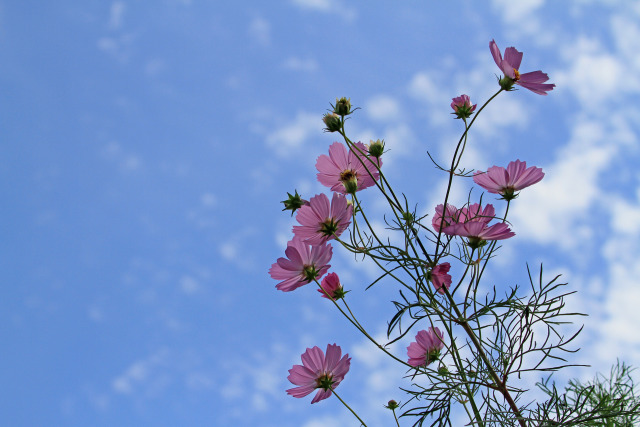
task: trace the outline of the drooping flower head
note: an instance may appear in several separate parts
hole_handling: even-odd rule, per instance
[[[332,190],[343,194],[352,193],[373,186],[379,178],[379,173],[375,165],[381,166],[383,161],[379,158],[372,159],[366,156],[367,150],[366,146],[360,142],[353,144],[365,155],[349,150],[342,143],[336,142],[329,147],[329,155],[320,155],[317,160],[316,165],[318,172],[317,177],[318,181]]]
[[[471,116],[476,108],[477,104],[471,104],[470,97],[464,93],[462,96],[456,97],[452,99],[451,107],[454,111],[454,113],[458,118],[465,119]]]
[[[524,54],[513,47],[505,48],[504,59],[496,43],[493,39],[490,43],[490,49],[495,62],[505,75],[500,81],[501,86],[506,90],[511,90],[513,84],[517,84],[538,94],[545,95],[555,87],[555,84],[544,83],[549,79],[547,74],[539,70],[522,74],[518,71]]]
[[[544,176],[542,169],[532,166],[527,168],[525,161],[516,160],[509,163],[506,169],[502,167],[494,166],[488,169],[487,173],[479,172],[474,173],[473,181],[491,193],[501,194],[505,200],[511,200],[518,196],[515,192],[523,189],[540,181]]]
[[[443,333],[436,327],[429,327],[428,331],[422,330],[417,333],[415,340],[407,348],[407,352],[409,359],[408,364],[415,367],[426,366],[434,361],[439,359],[440,351],[444,346]]]
[[[499,223],[489,226],[489,222],[495,217],[495,210],[492,204],[487,204],[484,208],[479,204],[474,204],[466,208],[459,209],[458,221],[442,229],[445,234],[459,236],[468,238],[467,244],[473,248],[478,248],[482,246],[489,240],[501,240],[509,238],[515,235],[505,223]]]
[[[346,354],[341,358],[341,347],[335,344],[328,344],[326,351],[326,356],[319,347],[307,348],[305,352],[301,355],[302,365],[294,365],[289,371],[288,380],[297,387],[286,390],[287,394],[297,398],[301,398],[307,396],[315,390],[320,389],[312,400],[312,404],[325,399],[331,396],[332,390],[336,388],[344,378],[350,367],[350,362],[351,358]]]
[[[495,210],[492,204],[487,204],[484,208],[478,203],[474,203],[474,204],[464,207],[458,211],[457,221],[455,222],[462,223],[472,221],[485,222],[483,223],[488,224],[495,216]]]
[[[276,285],[277,289],[286,292],[292,291],[314,280],[322,277],[330,267],[328,264],[332,256],[332,249],[331,245],[323,244],[315,246],[311,246],[298,237],[294,236],[294,238],[289,242],[285,251],[286,258],[278,258],[277,262],[272,265],[269,271],[270,276],[274,279],[282,281]]]
[[[332,272],[326,275],[322,281],[320,285],[322,289],[318,289],[322,297],[328,299],[336,300],[340,299],[344,297],[346,293],[343,288],[338,275]]]
[[[344,230],[349,226],[352,215],[352,205],[348,201],[346,197],[338,193],[334,193],[331,203],[325,194],[320,194],[312,197],[307,205],[301,207],[296,215],[296,219],[301,225],[292,227],[294,234],[299,237],[312,246],[324,243],[341,235]]]
[[[432,269],[430,274],[430,278],[437,292],[444,294],[446,290],[443,288],[449,289],[452,282],[452,277],[448,273],[450,269],[450,263],[446,262],[437,265]]]
[[[447,204],[446,213],[443,204],[439,204],[435,209],[435,213],[432,219],[432,226],[437,233],[443,228],[457,222],[458,213],[458,209],[453,205]]]

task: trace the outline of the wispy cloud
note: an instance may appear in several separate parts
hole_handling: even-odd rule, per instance
[[[111,5],[109,17],[109,21],[108,25],[110,29],[115,30],[120,29],[122,26],[124,17],[124,13],[126,9],[126,4],[122,1],[114,1]]]
[[[318,69],[318,65],[315,59],[311,58],[288,57],[284,62],[282,66],[286,69],[294,71],[310,72],[314,72]]]
[[[254,17],[250,23],[248,28],[248,32],[251,38],[257,43],[263,46],[269,46],[271,43],[271,24],[266,19],[259,17]]]
[[[315,114],[304,112],[299,112],[293,121],[279,128],[267,135],[266,140],[267,145],[280,157],[289,157],[295,154],[297,149],[301,147],[312,135],[318,135],[323,126],[321,114]]]
[[[294,5],[305,10],[327,13],[334,13],[339,15],[348,21],[353,21],[357,15],[356,10],[352,7],[348,7],[343,3],[339,3],[335,0],[290,0]]]

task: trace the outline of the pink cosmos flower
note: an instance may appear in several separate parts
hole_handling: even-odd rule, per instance
[[[539,70],[522,74],[520,74],[519,69],[522,60],[523,54],[513,47],[509,47],[505,49],[504,60],[496,43],[493,39],[490,43],[490,49],[495,62],[502,71],[510,80],[508,83],[512,84],[514,83],[530,90],[535,93],[542,95],[547,95],[547,92],[553,90],[555,84],[544,83],[549,79],[547,74]]]
[[[435,209],[435,213],[432,219],[432,226],[437,233],[442,228],[446,227],[452,224],[457,222],[458,213],[458,209],[453,205],[447,204],[446,213],[444,213],[444,219],[443,221],[444,204],[439,204]]]
[[[297,398],[301,398],[307,396],[315,390],[320,389],[311,402],[312,404],[325,399],[331,396],[332,390],[336,388],[344,378],[350,367],[350,362],[351,358],[346,353],[341,359],[341,347],[335,344],[328,344],[326,351],[326,356],[320,348],[316,346],[309,348],[301,355],[302,365],[294,365],[289,371],[288,380],[297,387],[286,390],[287,394]]]
[[[476,248],[482,245],[482,241],[495,240],[503,240],[515,236],[515,233],[511,231],[507,224],[503,223],[498,223],[491,226],[482,221],[468,221],[470,222],[454,224],[444,229],[443,232],[449,235],[455,235],[469,238],[469,245]]]
[[[348,150],[342,143],[336,142],[329,147],[329,155],[320,155],[317,160],[316,165],[318,172],[317,177],[318,181],[332,190],[344,194],[357,191],[373,186],[379,178],[379,172],[376,168],[375,163],[381,168],[382,162],[380,158],[376,158],[372,159],[353,150]],[[365,145],[360,142],[353,144],[364,153],[368,153]]]
[[[458,211],[457,221],[446,227],[442,231],[448,235],[455,235],[468,238],[469,247],[476,248],[482,246],[484,241],[491,240],[500,240],[509,238],[515,235],[505,223],[499,223],[489,226],[489,222],[495,217],[495,210],[492,204],[487,204],[484,208],[479,204],[471,204],[468,208],[463,208]]]
[[[429,327],[428,331],[423,330],[419,331],[415,337],[416,341],[411,343],[407,348],[407,353],[409,358],[408,363],[410,365],[416,367],[429,365],[433,361],[438,360],[440,351],[444,347],[443,334],[436,326],[435,328]]]
[[[470,97],[465,94],[460,96],[452,99],[451,107],[454,111],[458,118],[466,118],[470,117],[473,112],[476,108],[477,104],[471,104]]]
[[[523,189],[540,181],[544,176],[542,169],[532,166],[528,168],[525,161],[516,160],[509,163],[506,169],[502,167],[494,166],[488,169],[487,173],[479,172],[474,173],[473,181],[491,193],[501,194],[505,200],[510,200],[516,197],[515,192]]]
[[[324,243],[328,240],[333,239],[341,235],[344,230],[349,226],[352,215],[352,205],[349,204],[346,197],[338,193],[334,193],[331,203],[325,194],[320,194],[311,198],[308,204],[301,207],[298,211],[296,219],[301,225],[292,227],[295,235],[301,238],[307,243],[313,246]]]
[[[282,281],[276,285],[277,289],[286,292],[292,291],[310,282],[323,276],[331,266],[328,263],[332,256],[332,249],[331,245],[323,244],[313,247],[304,242],[301,238],[294,236],[294,238],[289,242],[285,251],[286,258],[278,258],[277,262],[272,265],[269,271],[270,276],[274,279]]]
[[[323,298],[335,300],[343,298],[346,293],[343,289],[343,287],[340,281],[339,276],[335,273],[330,273],[325,276],[320,285],[322,289],[318,289],[318,290]]]
[[[463,208],[458,211],[457,223],[462,223],[472,221],[485,222],[483,223],[488,224],[495,216],[495,210],[492,204],[487,204],[483,209],[481,205],[476,203]]]
[[[450,265],[447,261],[446,263],[439,264],[431,270],[431,280],[433,283],[437,292],[444,294],[445,292],[444,288],[449,289],[452,282],[452,277],[448,273],[450,269]]]

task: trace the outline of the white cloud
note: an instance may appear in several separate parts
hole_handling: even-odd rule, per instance
[[[591,207],[600,196],[599,177],[609,167],[614,156],[617,152],[617,146],[610,141],[603,125],[595,121],[579,120],[575,124],[570,142],[558,151],[555,162],[544,169],[546,174],[544,180],[530,188],[524,190],[520,198],[515,201],[511,218],[518,235],[541,243],[554,243],[566,249],[574,248],[582,239],[589,239],[593,233],[583,221],[592,217]]]
[[[269,46],[271,43],[271,26],[269,22],[263,18],[259,17],[255,17],[249,24],[248,32],[251,37],[259,44],[263,46]]]
[[[192,295],[198,292],[201,288],[199,281],[195,278],[191,276],[185,275],[180,278],[179,283],[181,291],[188,295]]]
[[[125,152],[122,148],[120,144],[114,141],[110,141],[101,151],[102,157],[117,164],[120,169],[125,172],[133,172],[139,170],[142,166],[142,161],[138,156],[132,153]]]
[[[277,129],[266,137],[266,142],[269,147],[272,148],[279,157],[289,157],[295,154],[297,149],[301,147],[312,135],[319,134],[324,126],[322,122],[322,117],[318,114],[313,114],[304,112],[300,112],[291,123]]]
[[[415,74],[409,84],[408,89],[409,95],[420,101],[433,105],[438,105],[450,101],[451,95],[444,86],[442,80],[439,75],[432,71],[424,71]]]
[[[580,107],[590,110],[602,110],[602,102],[618,97],[624,88],[621,83],[627,84],[634,79],[629,73],[627,68],[616,55],[606,52],[597,41],[581,37],[572,45],[566,46],[563,55],[569,67],[553,74],[559,90],[569,89],[580,100]]]
[[[351,21],[355,19],[357,14],[354,8],[346,6],[344,2],[339,3],[335,0],[291,0],[292,4],[304,10],[326,13],[334,13],[338,14],[346,20]]]
[[[293,4],[294,4],[302,8],[321,11],[327,12],[331,10],[333,4],[331,0],[292,0]]]
[[[503,20],[508,23],[516,23],[521,24],[527,20],[531,19],[531,14],[536,12],[544,3],[544,0],[520,0],[516,2],[509,0],[492,0],[492,5],[495,10],[502,13]]]
[[[386,95],[378,95],[372,97],[366,102],[365,111],[372,120],[385,121],[392,121],[398,119],[400,112],[399,102],[393,97]]]
[[[318,65],[314,58],[306,58],[304,59],[296,57],[290,57],[285,60],[283,64],[283,68],[288,69],[293,71],[312,72],[318,70]]]
[[[116,1],[112,3],[110,10],[109,24],[108,25],[110,29],[116,30],[121,28],[124,14],[126,7],[125,3],[121,1]]]
[[[116,393],[123,394],[132,394],[137,388],[143,388],[145,392],[154,392],[158,390],[149,390],[162,385],[163,381],[156,381],[163,375],[158,372],[159,367],[166,365],[168,354],[166,350],[162,349],[147,358],[134,362],[121,374],[112,381],[112,388]]]

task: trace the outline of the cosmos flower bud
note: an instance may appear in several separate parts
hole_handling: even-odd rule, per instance
[[[376,158],[380,158],[384,152],[385,144],[384,140],[379,140],[379,139],[375,141],[371,140],[370,139],[370,143],[368,146],[368,151],[369,155]]]
[[[340,116],[344,116],[348,115],[352,113],[350,99],[343,97],[342,98],[336,99],[336,104],[335,104],[333,112],[338,115]]]
[[[477,104],[472,104],[468,95],[464,94],[460,96],[452,99],[451,107],[454,111],[454,113],[451,113],[456,115],[458,119],[465,119],[470,117],[473,112],[476,108]]]
[[[291,210],[291,216],[298,209],[305,205],[307,205],[310,203],[306,200],[302,199],[295,189],[295,194],[291,195],[288,191],[288,199],[281,201],[284,205],[283,211],[287,210]]]
[[[323,116],[323,122],[324,122],[326,126],[325,130],[329,132],[335,132],[340,130],[341,128],[341,121],[340,116],[334,113],[328,113]]]
[[[394,400],[389,400],[387,405],[384,407],[391,410],[394,410],[398,408],[399,406],[399,404]]]

